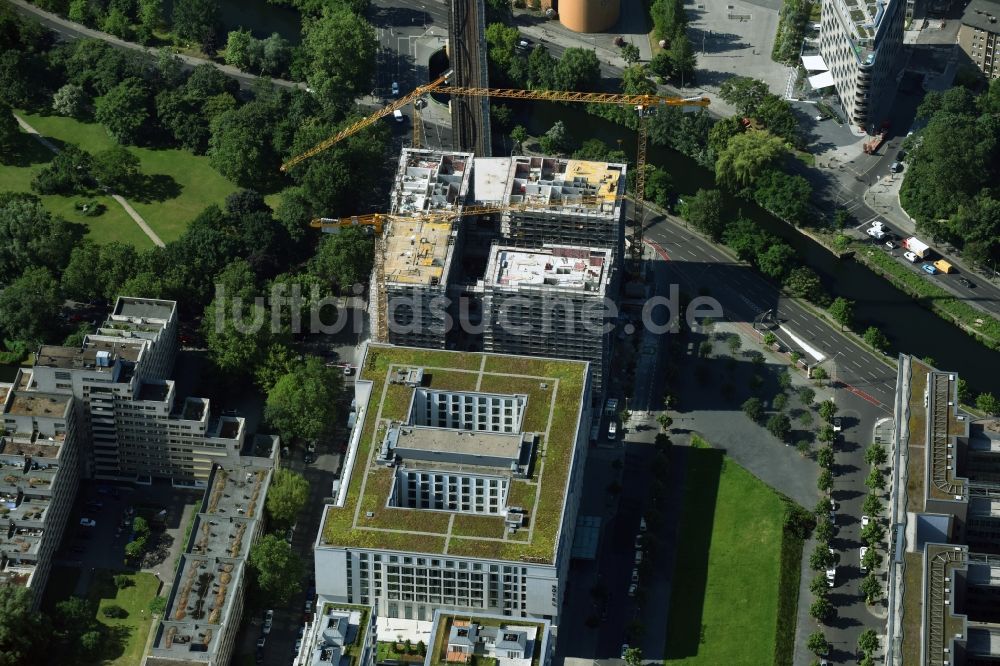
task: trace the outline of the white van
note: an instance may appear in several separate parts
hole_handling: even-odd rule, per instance
[[[393,111],[393,117],[395,121],[400,123],[404,122],[404,116],[401,110],[397,109]]]
[[[617,425],[616,421],[612,420],[609,425],[608,430],[608,440],[615,440],[617,433]]]

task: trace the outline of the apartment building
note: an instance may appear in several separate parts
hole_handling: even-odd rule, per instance
[[[428,150],[403,149],[392,192],[390,211],[393,217],[387,224],[378,249],[383,261],[377,261],[372,280],[377,298],[375,306],[371,308],[372,326],[376,339],[396,344],[444,349],[447,330],[447,294],[455,257],[461,254],[461,238],[459,220],[454,214],[460,211],[468,191],[472,162],[472,153],[447,153]],[[384,287],[385,303],[379,302],[382,291],[379,287]]]
[[[336,603],[375,605],[378,616],[430,621],[436,609],[557,620],[564,594],[580,495],[590,422],[591,382],[587,362],[492,354],[436,351],[371,344],[366,346],[354,392],[357,413],[335,502],[327,507],[315,548],[316,593]]]
[[[549,666],[555,646],[551,623],[546,620],[536,621],[513,620],[501,615],[479,614],[457,614],[435,611],[424,666],[432,666],[449,663],[468,664],[483,660],[494,660],[505,666]]]
[[[320,596],[316,605],[316,613],[309,618],[304,627],[300,649],[293,662],[293,666],[375,666],[377,636],[374,607],[334,603]]]
[[[988,79],[1000,78],[1000,2],[988,0],[971,0],[964,10],[957,38],[959,46],[966,55]]]
[[[12,384],[0,384],[0,409],[3,419],[0,429],[0,515],[5,529],[0,534],[0,584],[25,586],[33,592],[33,604],[38,608],[51,568],[53,555],[60,543],[74,502],[80,475],[79,455],[81,435],[72,396],[27,390],[31,383],[30,372],[19,371]]]
[[[120,297],[108,319],[78,347],[43,345],[36,354],[31,385],[33,390],[73,395],[85,436],[84,471],[87,476],[100,479],[114,479],[149,484],[155,478],[169,479],[177,486],[204,487],[214,464],[232,465],[238,458],[246,440],[245,423],[242,417],[213,414],[208,399],[178,396],[175,383],[170,378],[176,351],[177,310],[175,301]]]
[[[822,4],[819,41],[824,72],[809,78],[815,87],[834,86],[849,122],[873,134],[879,132],[888,117],[903,65],[903,31],[906,9],[904,0],[831,0]]]
[[[886,642],[886,664],[948,664],[954,666],[975,666],[1000,663],[1000,477],[1000,420],[973,421],[958,409],[958,375],[940,371],[915,358],[903,355],[899,362],[891,457],[893,468],[889,510],[890,536],[887,576],[889,613]]]
[[[484,350],[488,352],[585,360],[590,362],[595,394],[600,395],[609,368],[613,325],[606,301],[615,291],[615,254],[611,248],[586,247],[548,244],[534,250],[497,245],[493,247],[483,283],[483,304]]]
[[[242,615],[247,583],[248,552],[262,534],[265,498],[271,481],[278,444],[277,438],[261,438],[267,440],[259,443],[263,455],[242,457],[231,467],[214,467],[171,586],[163,617],[142,662],[143,666],[227,666],[233,657],[234,647],[242,625]]]

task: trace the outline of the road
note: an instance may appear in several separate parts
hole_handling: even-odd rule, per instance
[[[124,40],[104,32],[98,31],[68,20],[30,4],[24,0],[6,0],[20,12],[38,19],[42,25],[53,31],[63,39],[73,40],[86,38],[99,39],[120,48],[143,52],[154,57],[158,56],[160,50],[155,47],[148,47]],[[251,89],[260,77],[240,71],[239,69],[210,60],[189,55],[177,54],[176,57],[189,69],[205,64],[211,65],[239,82],[241,89]],[[269,79],[273,85],[288,88],[305,88],[305,84],[281,79]]]

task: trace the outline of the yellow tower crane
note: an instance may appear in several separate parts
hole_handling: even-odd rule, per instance
[[[356,122],[302,154],[288,160],[280,169],[284,171],[332,146],[341,140],[361,130],[431,91],[457,96],[469,96],[559,102],[609,104],[621,106],[631,106],[639,113],[635,190],[634,194],[635,216],[631,242],[631,256],[636,263],[642,256],[644,197],[646,172],[645,168],[648,130],[646,121],[651,111],[661,106],[707,106],[710,100],[705,97],[682,98],[648,94],[632,94],[486,88],[445,86],[450,71],[430,83],[419,87],[409,94],[365,118]]]

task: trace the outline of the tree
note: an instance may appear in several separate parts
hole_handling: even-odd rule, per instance
[[[828,374],[824,367],[818,367],[813,369],[812,374],[813,378],[820,382],[828,378]]]
[[[601,77],[600,70],[600,65],[595,52],[589,49],[574,47],[564,49],[562,56],[555,66],[553,72],[555,89],[569,91],[589,91],[596,90]]]
[[[820,466],[826,469],[830,469],[833,467],[835,460],[834,452],[832,446],[827,445],[820,448],[817,452],[817,461]]]
[[[543,136],[539,140],[540,146],[545,153],[552,154],[568,152],[571,148],[571,139],[565,125],[561,120],[557,120]]]
[[[883,596],[883,591],[881,582],[875,574],[871,572],[860,582],[859,590],[865,598],[866,603],[870,605],[875,603]],[[877,637],[876,639],[876,647],[877,645]],[[859,646],[860,644],[860,637],[859,638]]]
[[[810,387],[801,387],[798,391],[799,398],[803,405],[808,408],[812,405],[815,397],[815,391]]]
[[[874,467],[882,466],[888,461],[888,455],[884,446],[879,443],[873,443],[868,446],[865,452],[865,459],[868,464]]]
[[[764,130],[737,134],[730,139],[725,149],[718,155],[715,166],[716,182],[734,190],[751,187],[759,177],[775,165],[786,153],[787,147],[784,140]]]
[[[819,572],[810,580],[810,590],[813,595],[818,596],[823,596],[829,593],[829,587],[827,579],[824,572]]]
[[[146,537],[140,537],[128,542],[125,546],[124,551],[126,558],[133,560],[140,558],[144,552],[146,547]]]
[[[815,599],[810,606],[809,612],[811,616],[819,622],[823,623],[831,619],[835,616],[835,609],[832,603],[827,598],[821,597]]]
[[[872,518],[876,518],[880,516],[883,510],[883,505],[881,500],[877,495],[869,493],[863,502],[862,509],[864,515],[867,515]]]
[[[266,190],[275,179],[280,160],[271,140],[264,128],[272,126],[274,116],[263,102],[252,102],[237,109],[225,112],[212,121],[208,153],[212,166],[221,174],[242,187]]]
[[[768,331],[763,337],[764,345],[770,347],[777,343],[777,336],[772,332]]]
[[[149,88],[140,78],[130,78],[123,81],[104,96],[97,100],[95,116],[96,120],[103,125],[109,134],[120,144],[135,144],[152,118],[149,107]]]
[[[673,186],[672,179],[667,171],[664,169],[654,167],[647,176],[645,184],[645,196],[647,200],[651,201],[662,208],[668,208]]]
[[[831,647],[824,634],[822,631],[815,631],[807,638],[807,648],[815,654],[818,655],[824,655],[828,653]]]
[[[89,188],[92,165],[92,156],[71,144],[66,144],[60,152],[52,159],[50,163],[37,172],[32,180],[31,189],[41,194],[70,194],[76,192],[84,192]]]
[[[163,9],[162,0],[139,0],[139,7],[138,11],[140,27],[139,34],[151,38],[156,30],[160,28],[163,22]]]
[[[823,469],[818,477],[817,486],[820,491],[828,493],[832,490],[834,482],[834,478],[830,469]]]
[[[757,255],[755,262],[762,273],[778,281],[784,281],[797,256],[795,251],[789,244],[779,241],[769,245],[765,251]]]
[[[0,162],[5,162],[9,161],[9,157],[15,152],[15,147],[20,140],[21,132],[19,126],[11,108],[7,103],[0,102]]]
[[[691,83],[697,61],[689,38],[686,33],[680,32],[671,41],[669,53],[674,75],[680,77],[683,86]]]
[[[140,161],[136,156],[126,149],[120,146],[115,146],[106,150],[93,154],[92,173],[97,182],[102,186],[119,191],[127,191],[137,184],[137,179],[140,174]]]
[[[331,432],[336,416],[336,401],[342,390],[342,374],[335,369],[326,367],[320,359],[311,356],[292,373],[287,374],[279,380],[268,394],[265,409],[265,418],[282,436],[286,441],[319,439]]]
[[[120,619],[126,618],[129,614],[127,610],[117,604],[113,604],[104,607],[102,610],[102,614],[107,618]]]
[[[876,468],[872,468],[865,480],[865,485],[870,489],[874,491],[877,490],[884,490],[886,483],[884,476],[880,470]]]
[[[71,230],[64,221],[53,218],[37,198],[29,194],[19,194],[8,196],[0,195],[0,284],[8,283],[24,273],[29,267],[40,266],[48,268],[55,273],[59,272],[67,263],[74,240]]]
[[[864,557],[861,562],[862,566],[867,570],[874,571],[880,567],[882,559],[878,551],[875,547],[869,547],[866,552]]]
[[[657,421],[661,427],[662,431],[668,431],[673,424],[673,420],[670,416],[665,413],[661,413],[657,418]]]
[[[79,117],[82,113],[86,104],[86,96],[82,87],[71,83],[67,83],[58,89],[53,96],[52,103],[52,108],[54,112],[60,115],[71,117]]]
[[[820,427],[817,437],[818,441],[829,444],[833,442],[835,438],[835,432],[830,424],[825,423]]]
[[[828,423],[831,423],[837,414],[837,405],[831,398],[820,403],[818,410],[821,418]]]
[[[512,128],[510,135],[519,150],[528,136],[527,131],[522,125],[517,125]]]
[[[309,482],[300,474],[279,467],[275,472],[267,494],[266,507],[272,519],[280,525],[291,525],[303,510],[309,498]]]
[[[309,271],[319,279],[346,291],[354,285],[367,283],[372,269],[374,258],[374,241],[371,235],[360,229],[346,229],[336,234],[326,236],[321,240],[316,253],[309,263]]]
[[[785,286],[791,294],[797,297],[805,298],[813,302],[820,302],[825,297],[825,293],[818,275],[811,269],[807,267],[798,267],[792,269],[785,280]]]
[[[813,570],[822,571],[832,566],[836,563],[836,554],[832,552],[828,542],[819,540],[810,556],[810,566]]]
[[[854,305],[853,301],[837,296],[828,308],[828,312],[841,327],[841,330],[851,327],[853,322],[853,313]]]
[[[269,37],[258,41],[258,48],[260,55],[259,68],[262,73],[272,76],[281,76],[287,71],[292,60],[292,48],[289,42],[278,33],[272,33]]]
[[[45,654],[49,647],[45,634],[45,618],[40,614],[32,610],[32,592],[26,587],[10,585],[0,586],[0,666],[17,666],[21,664],[44,663],[50,661]]]
[[[885,353],[889,346],[889,341],[883,332],[875,326],[871,326],[864,332],[863,337],[864,340],[873,350]]]
[[[236,304],[225,300],[212,302],[206,309],[202,324],[202,330],[211,358],[219,370],[230,377],[244,377],[252,373],[260,362],[264,351],[276,336],[270,329],[270,317],[266,309],[255,304],[244,305],[235,313]]]
[[[104,20],[102,27],[103,31],[119,37],[123,39],[129,39],[131,30],[128,19],[120,8],[112,6]]]
[[[698,229],[708,234],[713,240],[717,241],[721,239],[725,224],[723,217],[723,204],[721,192],[717,190],[709,190],[699,189],[693,196],[685,200],[682,215]]]
[[[767,86],[764,82],[748,77],[735,77],[726,80],[721,85],[719,94],[725,102],[734,106],[740,115],[751,117],[756,115],[759,106],[770,94]]]
[[[871,655],[879,649],[880,643],[878,633],[873,629],[870,628],[865,630],[860,634],[857,642],[858,648],[861,652],[867,656]]]
[[[817,520],[815,531],[816,537],[824,541],[828,541],[833,538],[835,531],[835,527],[828,514],[824,513]]]
[[[795,224],[803,224],[809,222],[811,214],[809,203],[813,188],[804,177],[786,173],[776,168],[772,167],[763,170],[753,187],[753,198],[757,203],[785,221]]]
[[[172,16],[172,26],[175,33],[182,39],[190,41],[202,46],[214,46],[214,42],[219,23],[219,0],[174,0]]]
[[[1000,414],[1000,400],[993,394],[989,392],[984,392],[977,396],[976,401],[976,408],[988,415],[993,416]]]
[[[11,339],[35,343],[45,341],[53,328],[56,317],[62,304],[57,282],[46,268],[40,267],[28,268],[19,278],[12,281],[0,294],[0,332]]]
[[[272,534],[266,534],[250,550],[249,561],[257,588],[262,594],[265,601],[272,605],[281,606],[287,605],[290,601],[301,589],[301,582],[303,575],[303,566],[301,560],[288,543],[279,537]]]
[[[625,663],[629,666],[640,666],[643,662],[643,656],[641,648],[631,647],[625,651],[624,658]]]
[[[106,640],[100,630],[94,629],[84,632],[80,635],[78,641],[82,653],[91,659],[99,653],[101,648],[106,644]]]
[[[621,46],[621,55],[626,64],[630,66],[640,61],[641,55],[638,48],[634,44],[626,43]]]
[[[253,71],[259,60],[258,54],[253,53],[257,41],[249,30],[237,29],[228,33],[225,57],[226,63],[245,71]]]
[[[870,520],[868,524],[861,531],[861,539],[870,547],[874,547],[881,543],[885,537],[885,529],[878,520]]]
[[[132,522],[132,528],[137,537],[146,538],[150,533],[150,528],[147,520],[141,516],[136,516]]]
[[[341,109],[352,103],[358,93],[369,92],[374,70],[377,41],[374,28],[361,16],[343,8],[324,9],[322,16],[304,22],[302,47],[306,60],[306,80],[319,101]]]
[[[764,406],[762,401],[756,397],[751,397],[742,404],[742,409],[747,416],[754,422],[759,422],[764,414]]]
[[[786,414],[778,413],[773,415],[768,419],[767,428],[772,435],[779,440],[785,442],[791,431],[791,423],[789,418]]]
[[[517,28],[500,22],[494,22],[486,26],[485,36],[488,47],[488,54],[490,62],[501,72],[511,78],[512,65],[518,58],[516,51],[519,35]]]

